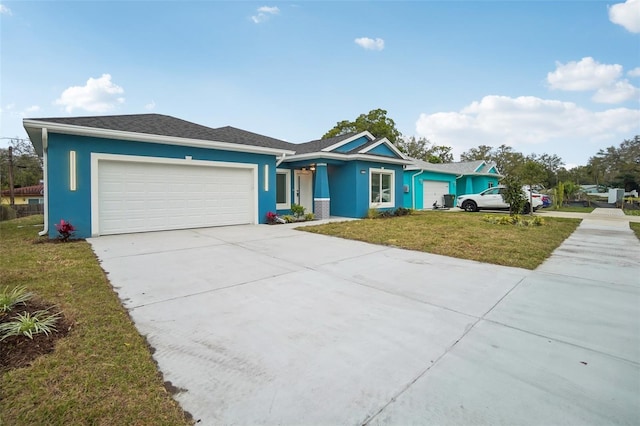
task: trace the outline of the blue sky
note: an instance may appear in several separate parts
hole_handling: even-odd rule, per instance
[[[506,144],[523,153],[558,154],[568,166],[585,164],[598,150],[640,134],[640,0],[589,1],[299,1],[295,2],[155,1],[84,2],[0,1],[0,137],[26,137],[21,118],[160,112],[212,127],[229,125],[292,142],[303,142],[319,138],[339,121],[350,120],[377,107],[386,110],[404,136],[426,137],[435,144],[452,146],[456,156],[473,146]]]

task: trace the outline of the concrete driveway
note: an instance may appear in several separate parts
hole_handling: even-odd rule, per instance
[[[497,266],[294,231],[290,226],[241,226],[101,237],[89,240],[141,334],[147,337],[165,379],[181,390],[174,398],[202,424],[358,425],[461,424],[640,424],[640,245],[624,220],[594,214],[536,271]]]

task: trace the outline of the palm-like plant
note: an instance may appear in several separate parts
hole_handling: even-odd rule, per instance
[[[35,313],[24,312],[15,316],[11,321],[0,324],[0,341],[12,336],[16,336],[23,335],[33,340],[33,335],[43,333],[48,336],[52,331],[57,331],[55,325],[61,314],[59,313],[51,314],[48,309],[34,312]]]
[[[4,291],[0,293],[0,313],[6,313],[11,311],[15,306],[19,304],[23,304],[34,296],[31,292],[27,292],[25,286],[17,286],[10,291],[7,286]]]

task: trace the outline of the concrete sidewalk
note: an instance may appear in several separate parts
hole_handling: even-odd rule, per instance
[[[623,220],[602,218],[595,210],[547,261],[534,272],[339,239],[297,231],[284,226],[244,226],[103,237],[89,240],[138,328],[156,350],[154,356],[166,379],[182,390],[175,398],[202,424],[634,424],[640,423],[640,266],[640,244]]]
[[[442,359],[378,414],[371,423],[378,424],[640,424],[640,243],[621,216],[621,210],[596,209],[544,264],[526,278],[485,316]]]

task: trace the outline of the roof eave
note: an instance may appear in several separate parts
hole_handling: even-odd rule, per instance
[[[358,160],[378,162],[393,164],[406,165],[411,164],[410,160],[365,154],[342,154],[330,152],[316,152],[287,156],[283,162],[291,162],[316,159],[330,159],[346,161],[351,161]]]
[[[23,125],[30,137],[37,152],[40,147],[40,153],[42,150],[42,144],[40,133],[36,131],[45,128],[50,132],[82,136],[90,136],[111,139],[126,140],[142,142],[194,147],[261,154],[280,155],[284,154],[289,155],[294,154],[295,151],[281,149],[239,144],[227,142],[185,138],[115,130],[65,124],[37,120],[23,119]]]

